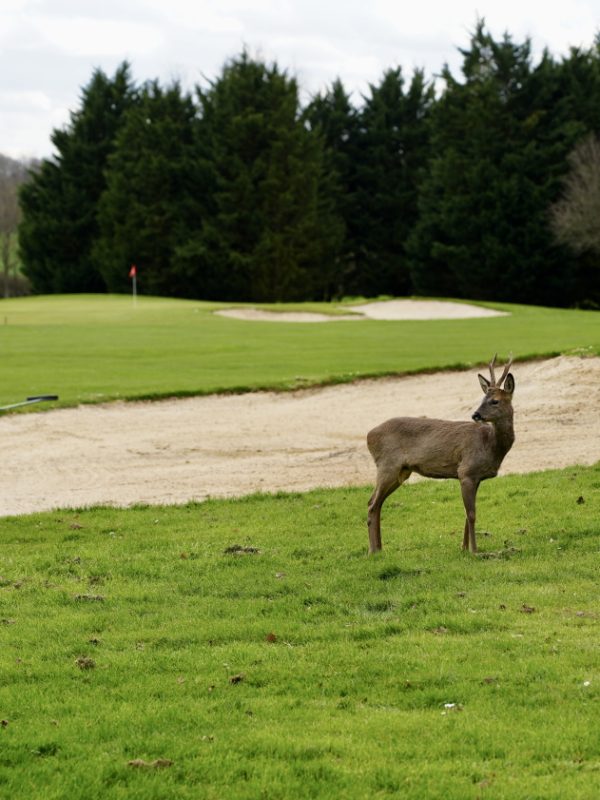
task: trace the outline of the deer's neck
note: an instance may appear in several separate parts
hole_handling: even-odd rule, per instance
[[[513,445],[515,439],[512,416],[509,418],[496,421],[493,425],[495,433],[495,447],[497,455],[501,461]]]

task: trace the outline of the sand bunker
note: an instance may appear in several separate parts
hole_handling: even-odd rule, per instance
[[[343,315],[338,316],[308,312],[276,312],[250,308],[233,308],[214,311],[215,315],[248,321],[285,322],[318,323],[345,320],[360,320],[364,318],[361,314]]]
[[[215,311],[217,315],[250,321],[289,322],[313,323],[320,322],[354,321],[368,319],[396,321],[414,320],[453,319],[505,316],[507,312],[502,312],[465,303],[440,301],[392,300],[364,304],[348,307],[353,313],[336,316],[324,314],[303,312],[276,312],[250,308],[234,308]]]
[[[425,320],[444,319],[475,318],[501,316],[506,316],[508,313],[465,303],[438,301],[391,300],[393,301],[377,302],[352,307],[353,311],[359,311],[370,319],[385,320]]]
[[[371,484],[375,471],[365,443],[367,430],[391,416],[406,415],[468,420],[482,398],[474,368],[469,371],[362,381],[345,385],[283,393],[262,392],[233,396],[213,396],[148,403],[118,403],[58,410],[40,414],[0,415],[0,439],[4,445],[0,468],[0,515],[17,514],[62,507],[79,507],[92,504],[175,503],[256,492]],[[600,358],[559,357],[548,361],[514,365],[516,388],[514,403],[516,442],[503,464],[502,473],[521,472],[595,463],[600,457]]]

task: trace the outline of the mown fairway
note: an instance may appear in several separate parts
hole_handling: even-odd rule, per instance
[[[461,552],[463,513],[457,482],[424,482],[404,487],[388,501],[383,511],[384,553],[367,559],[366,504],[371,488],[248,498],[175,508],[95,509],[0,519],[0,796],[16,799],[187,798],[213,800],[315,798],[519,798],[595,799],[600,773],[598,594],[600,467],[596,466],[489,481],[479,491],[479,558]],[[214,317],[211,304],[143,298],[135,311],[126,297],[53,297],[1,302],[0,333],[3,363],[0,404],[40,392],[59,392],[63,404],[265,387],[288,387],[376,374],[413,371],[486,361],[495,350],[521,357],[569,351],[600,352],[599,314],[511,306],[511,317],[439,322],[342,322],[324,325],[250,323]]]
[[[349,380],[359,376],[407,372],[481,363],[497,351],[504,356],[511,350],[517,358],[578,350],[600,353],[600,313],[518,306],[493,305],[512,313],[506,317],[450,321],[398,322],[353,321],[328,324],[301,324],[248,322],[222,318],[211,313],[217,304],[141,297],[135,310],[129,297],[121,296],[55,296],[0,301],[0,340],[3,370],[0,385],[0,404],[7,404],[32,394],[56,392],[64,405],[120,398],[153,397],[261,388],[286,388],[320,382]],[[308,304],[286,308],[336,311],[327,306]]]
[[[0,796],[10,798],[319,798],[564,798],[586,800],[596,797],[600,772],[598,589],[600,471],[598,467],[493,480],[480,491],[480,559],[461,553],[462,511],[456,482],[425,482],[404,487],[386,506],[384,554],[366,559],[365,490],[344,490],[216,502],[178,508],[98,509],[2,519],[1,579]],[[133,766],[135,760],[173,762],[168,766]],[[248,552],[225,552],[236,545]]]

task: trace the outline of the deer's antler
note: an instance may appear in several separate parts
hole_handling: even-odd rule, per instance
[[[509,361],[504,368],[502,375],[499,380],[497,384],[500,388],[508,375],[511,366],[513,362],[512,352],[509,357]]]
[[[490,387],[494,387],[497,385],[496,382],[495,374],[494,370],[495,362],[497,357],[496,353],[489,364],[489,368],[491,379]]]
[[[490,388],[496,387],[500,389],[508,374],[513,361],[512,352],[509,357],[509,361],[504,368],[503,372],[499,380],[496,382],[495,369],[495,365],[497,354],[495,354],[488,366],[489,366],[490,375],[491,377]]]

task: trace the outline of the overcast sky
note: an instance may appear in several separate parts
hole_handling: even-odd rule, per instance
[[[590,47],[600,26],[600,0],[570,0],[566,3],[551,3],[546,0],[351,0],[95,0],[0,0],[0,152],[14,157],[28,156],[43,157],[51,154],[50,130],[66,125],[70,111],[78,107],[81,87],[89,81],[93,68],[100,67],[111,76],[121,60],[131,61],[134,80],[140,82],[157,77],[164,84],[176,78],[187,88],[218,75],[224,62],[247,47],[251,54],[279,64],[297,77],[305,96],[321,90],[339,76],[358,104],[369,83],[377,82],[385,69],[400,65],[409,76],[415,67],[422,67],[431,78],[447,62],[457,73],[461,60],[457,48],[466,46],[478,16],[484,18],[491,33],[498,38],[507,30],[518,43],[530,36],[536,56],[547,46],[556,57],[567,53],[570,46]]]

